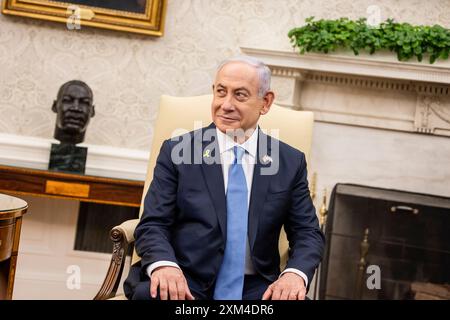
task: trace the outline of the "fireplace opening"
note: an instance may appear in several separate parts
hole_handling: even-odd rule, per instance
[[[325,228],[326,242],[325,256],[320,269],[319,299],[386,299],[390,300],[417,299],[450,299],[450,198],[409,192],[346,184],[336,184],[331,197],[327,224]]]

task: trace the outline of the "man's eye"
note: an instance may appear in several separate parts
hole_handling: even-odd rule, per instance
[[[227,92],[223,89],[217,89],[217,93],[220,95],[225,95],[226,93]]]
[[[247,94],[246,94],[243,92],[237,92],[236,95],[237,98],[240,99],[245,99],[247,98]]]

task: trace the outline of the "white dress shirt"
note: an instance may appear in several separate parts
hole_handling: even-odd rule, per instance
[[[248,195],[247,199],[249,208],[251,192],[251,186],[253,179],[254,166],[256,163],[257,150],[258,134],[258,129],[254,130],[253,134],[242,144],[239,144],[233,140],[233,138],[225,134],[216,128],[216,132],[220,153],[220,160],[221,160],[225,191],[226,193],[228,182],[228,170],[234,159],[233,147],[237,145],[245,149],[246,151],[243,156],[242,161],[242,166],[247,184]],[[256,274],[253,264],[251,260],[248,236],[247,234],[246,251],[245,274],[247,275]],[[152,264],[147,267],[147,274],[150,276],[153,270],[162,266],[171,266],[179,268],[179,267],[176,263],[169,261],[159,261]],[[282,272],[280,276],[287,272],[291,272],[295,273],[303,278],[307,287],[308,283],[308,277],[301,271],[294,268],[287,268]]]

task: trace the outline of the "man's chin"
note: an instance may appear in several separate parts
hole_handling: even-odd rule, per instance
[[[77,134],[82,132],[83,130],[83,128],[79,126],[69,125],[67,125],[62,128],[63,131],[69,134]]]
[[[235,132],[236,130],[240,130],[239,126],[232,126],[226,125],[228,126],[220,125],[222,126],[217,126],[218,129],[222,132],[226,134],[229,133],[229,134]]]

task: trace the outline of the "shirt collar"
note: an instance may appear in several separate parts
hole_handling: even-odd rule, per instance
[[[252,134],[243,144],[239,144],[235,142],[232,138],[225,134],[216,127],[216,133],[218,141],[220,153],[222,154],[227,151],[231,149],[235,146],[239,146],[245,149],[247,153],[251,155],[254,158],[256,158],[257,148],[257,144],[259,127],[256,128]]]

